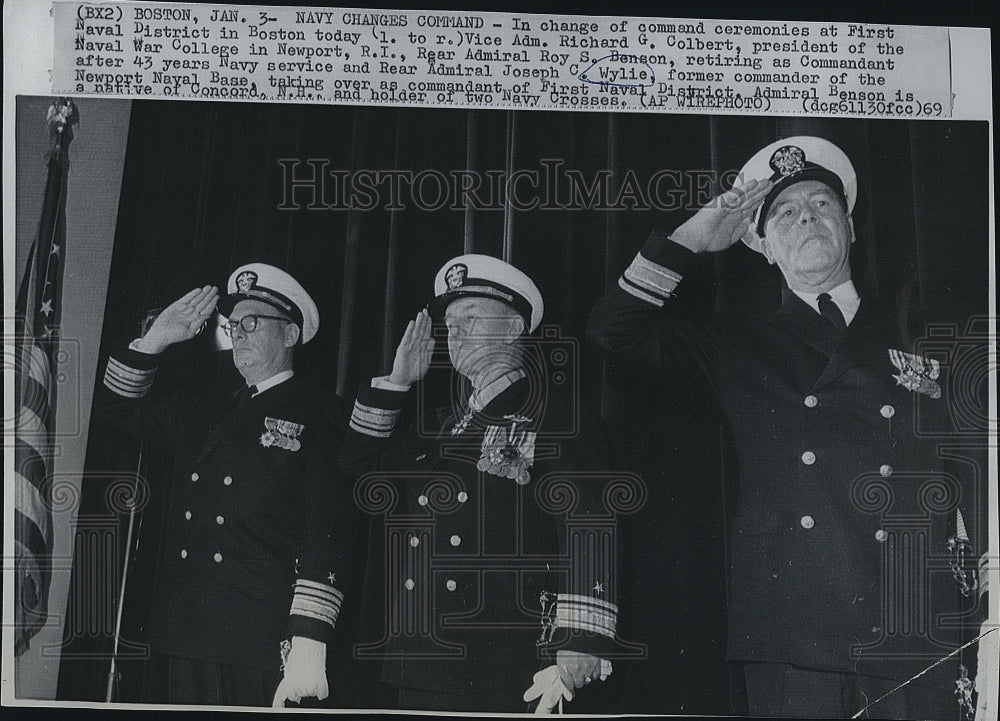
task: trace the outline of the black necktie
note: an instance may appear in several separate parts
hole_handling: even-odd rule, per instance
[[[839,308],[828,293],[822,293],[817,297],[819,310],[822,316],[839,331],[845,330],[847,326],[844,316]]]
[[[247,407],[251,398],[256,394],[257,390],[255,385],[243,387],[236,395],[234,405],[236,410],[242,410]]]

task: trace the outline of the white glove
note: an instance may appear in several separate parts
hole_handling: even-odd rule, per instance
[[[326,675],[326,647],[325,643],[304,637],[292,636],[291,647],[284,665],[284,675],[276,690],[272,707],[282,708],[286,700],[298,703],[302,698],[315,697],[321,700],[330,695]]]
[[[535,715],[547,715],[551,714],[562,698],[571,701],[574,695],[563,683],[560,677],[559,669],[555,664],[536,673],[533,678],[533,685],[522,694],[524,702],[530,702],[537,698],[541,698],[534,712]]]
[[[563,685],[572,692],[597,679],[604,681],[611,672],[611,665],[608,661],[592,655],[570,650],[559,650],[557,654],[557,665]]]

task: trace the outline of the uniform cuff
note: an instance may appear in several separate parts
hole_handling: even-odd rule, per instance
[[[656,307],[661,307],[670,298],[681,281],[684,273],[696,262],[697,254],[673,242],[659,230],[653,232],[640,252],[635,257],[630,265],[618,280],[619,287],[638,299]]]
[[[407,394],[406,390],[395,390],[384,387],[375,387],[375,380],[370,387],[363,387],[359,390],[350,421],[350,427],[357,432],[373,437],[386,438],[391,436],[394,430]]]
[[[371,382],[371,388],[401,392],[405,392],[409,391],[411,386],[398,384],[391,381],[388,376],[379,377],[373,378]]]
[[[288,627],[289,635],[301,636],[328,643],[338,618],[344,594],[331,585],[299,578],[295,583]]]
[[[575,594],[558,594],[556,610],[556,627],[598,634],[613,639],[616,631],[618,608],[615,604],[595,597]]]
[[[157,373],[157,356],[140,352],[130,348],[119,354],[113,355],[109,358],[104,378],[104,385],[115,394],[128,398],[141,398],[148,394]]]
[[[673,241],[668,233],[660,228],[653,230],[641,249],[641,255],[654,264],[669,269],[678,275],[683,276],[695,271],[699,267],[700,261],[698,254],[688,248]]]

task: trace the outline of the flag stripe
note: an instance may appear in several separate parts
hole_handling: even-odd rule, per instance
[[[30,409],[22,407],[19,412],[16,427],[16,440],[20,443],[22,442],[40,455],[45,455],[51,447],[50,432],[45,422]]]
[[[49,519],[48,508],[38,489],[34,484],[19,473],[15,473],[14,478],[16,485],[14,491],[16,500],[14,511],[17,516],[18,529],[25,523],[25,530],[35,535],[30,537],[18,538],[32,553],[44,553],[47,546],[44,539],[52,537],[52,530],[49,526]]]
[[[31,428],[33,423],[38,423],[45,428],[46,424],[41,423],[41,419],[50,417],[47,388],[32,378],[22,379],[21,404],[21,413],[17,416],[16,424],[19,429],[23,424],[26,428]],[[30,417],[25,417],[23,421],[24,411],[30,411]]]
[[[51,536],[50,502],[48,501],[49,491],[46,485],[47,476],[45,460],[33,449],[18,438],[15,442],[15,509],[32,520],[46,538]]]
[[[47,524],[40,526],[38,520],[28,513],[22,512],[22,507],[18,506],[15,510],[15,526],[18,530],[17,540],[40,559],[47,554],[47,545],[46,538],[50,538],[51,534]],[[22,486],[29,493],[34,492],[34,487],[17,474],[17,494],[20,495]]]
[[[26,337],[21,356],[22,366],[22,382],[29,378],[45,388],[49,387],[51,383],[50,361],[43,348],[31,338]]]
[[[47,462],[46,457],[31,445],[25,442],[20,438],[15,438],[15,472],[23,475],[41,489],[46,476]]]

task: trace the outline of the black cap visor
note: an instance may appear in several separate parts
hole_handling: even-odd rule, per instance
[[[283,295],[271,290],[258,286],[251,290],[228,295],[219,300],[218,307],[219,313],[228,318],[237,304],[244,300],[255,300],[268,304],[281,312],[302,329],[304,324],[301,312],[296,304]]]
[[[462,298],[475,297],[486,298],[500,301],[515,310],[524,320],[526,332],[531,326],[531,305],[526,298],[506,287],[501,287],[489,281],[479,279],[469,278],[461,287],[448,291],[437,297],[427,306],[433,321],[439,323],[443,322],[446,308],[454,301]]]

